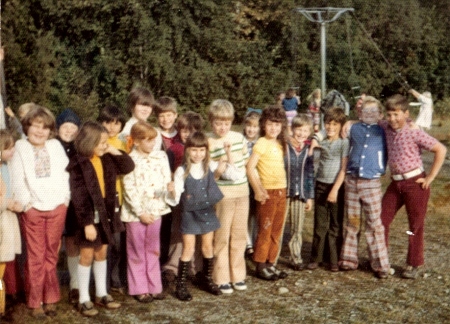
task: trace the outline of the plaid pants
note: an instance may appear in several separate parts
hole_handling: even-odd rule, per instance
[[[344,241],[341,252],[340,261],[340,265],[349,267],[355,269],[358,267],[358,234],[360,230],[361,214],[361,205],[366,216],[366,225],[365,234],[368,246],[369,256],[371,266],[374,271],[388,271],[390,266],[384,236],[384,228],[382,224],[380,216],[382,195],[381,190],[381,183],[379,179],[364,179],[356,177],[350,175],[345,178],[345,202],[347,217],[344,234]]]

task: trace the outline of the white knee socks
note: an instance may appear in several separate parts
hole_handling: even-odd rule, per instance
[[[105,260],[103,261],[94,261],[93,266],[93,271],[95,280],[96,294],[97,297],[102,297],[106,295],[107,295],[106,280],[107,282],[107,261]]]

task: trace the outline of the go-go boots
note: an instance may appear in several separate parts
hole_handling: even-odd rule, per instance
[[[201,288],[206,291],[214,295],[221,295],[222,293],[218,286],[213,282],[212,277],[214,262],[213,258],[203,258],[203,268],[201,278],[199,283]]]
[[[178,274],[176,286],[176,297],[181,300],[184,301],[188,301],[192,300],[192,296],[189,292],[187,288],[187,280],[188,274],[190,267],[190,261],[185,262],[180,259],[179,262],[178,270]]]

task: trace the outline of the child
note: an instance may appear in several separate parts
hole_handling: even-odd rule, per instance
[[[177,117],[177,103],[174,98],[163,96],[158,99],[155,106],[155,114],[157,118],[159,129],[162,139],[163,148],[165,151],[175,143],[176,139],[177,131],[174,125]],[[160,263],[165,264],[168,260],[169,250],[171,235],[172,214],[171,213],[162,219],[160,238],[161,242],[160,247]]]
[[[132,90],[129,95],[127,101],[127,109],[131,117],[125,124],[120,134],[119,133],[119,138],[126,143],[127,143],[131,128],[138,120],[147,121],[151,114],[155,103],[154,97],[151,91],[145,88],[137,87]],[[162,146],[162,141],[161,134],[158,132],[154,148],[156,150],[161,150]],[[132,150],[129,146],[128,150]]]
[[[348,139],[344,139],[340,138],[341,129],[346,120],[345,112],[340,108],[332,108],[324,115],[325,128],[325,132],[316,133],[313,138],[310,152],[320,143],[320,155],[319,164],[316,175],[315,194],[314,231],[311,255],[311,260],[307,267],[310,270],[315,270],[324,259],[325,244],[328,242],[330,269],[333,273],[339,271],[338,262],[339,251],[341,244],[342,228],[344,205],[344,194],[341,186],[344,181],[348,156]]]
[[[67,256],[67,263],[70,277],[69,288],[69,303],[74,304],[78,303],[79,293],[78,288],[77,271],[79,260],[79,251],[78,247],[75,243],[76,217],[74,208],[72,203],[69,203],[69,205],[66,216],[64,235],[65,243],[65,248]],[[64,149],[69,159],[76,154],[73,142],[78,132],[81,122],[78,116],[69,108],[66,108],[56,119],[57,137]]]
[[[108,261],[108,274],[107,283],[111,291],[121,294],[125,294],[126,292],[127,261],[126,250],[126,232],[122,231],[114,234],[115,245],[109,245],[108,250],[107,263]],[[125,143],[119,139],[119,134],[122,130],[125,124],[125,117],[121,110],[117,107],[112,105],[108,105],[101,109],[97,118],[97,122],[101,123],[105,127],[108,132],[108,138],[107,143],[115,148],[124,151],[128,151]],[[123,200],[122,187],[122,176],[119,176],[116,181],[116,191],[117,195],[115,212],[119,215]]]
[[[218,99],[212,102],[209,109],[209,119],[213,131],[209,139],[209,152],[212,161],[227,161],[226,147],[231,146],[232,157],[236,167],[242,172],[236,180],[230,180],[220,179],[216,181],[225,198],[216,205],[216,210],[221,226],[214,234],[214,254],[216,258],[216,262],[213,273],[214,282],[219,285],[222,292],[228,294],[233,292],[233,288],[237,290],[244,290],[248,288],[245,282],[246,274],[245,252],[249,206],[249,191],[245,168],[248,158],[248,151],[243,134],[230,130],[234,116],[234,107],[228,100]]]
[[[293,134],[291,132],[291,126],[292,120],[297,114],[297,110],[301,102],[299,96],[297,96],[296,91],[294,88],[289,88],[286,92],[285,98],[282,101],[282,105],[284,110],[285,110],[287,121],[287,126],[289,134]]]
[[[320,130],[321,116],[320,112],[321,100],[321,90],[319,89],[315,89],[307,98],[310,102],[308,108],[308,115],[313,121],[314,128],[314,132],[318,132]]]
[[[67,209],[70,200],[69,173],[65,170],[69,160],[59,141],[53,138],[55,133],[55,119],[53,115],[47,108],[36,106],[26,114],[21,121],[24,132],[28,138],[18,140],[16,144],[16,152],[11,161],[11,176],[15,198],[23,207],[21,226],[26,245],[27,257],[25,268],[25,274],[27,305],[31,310],[34,317],[42,318],[47,315],[52,317],[56,315],[56,308],[55,304],[60,298],[59,284],[56,269],[61,237],[63,232]]]
[[[163,145],[164,150],[167,150],[174,143],[176,139],[177,131],[175,127],[175,122],[178,116],[177,111],[177,103],[175,99],[167,96],[163,96],[158,99],[156,103],[155,110],[155,114],[157,118],[159,129],[162,137]]]
[[[0,162],[1,166],[0,173],[0,320],[5,311],[5,289],[3,277],[7,262],[14,260],[16,255],[21,253],[21,244],[19,224],[15,212],[22,212],[22,207],[19,202],[14,200],[10,180],[10,175],[8,163],[12,158],[14,153],[14,140],[12,134],[5,130],[0,130]]]
[[[290,229],[291,238],[289,242],[289,246],[291,258],[291,267],[297,271],[303,270],[304,266],[301,255],[302,245],[302,233],[305,216],[305,211],[311,210],[312,206],[312,200],[314,197],[314,173],[313,156],[308,156],[310,144],[309,136],[311,135],[312,127],[312,121],[310,117],[305,114],[300,114],[293,118],[292,125],[293,136],[289,139],[285,161],[288,182],[287,185],[287,204],[286,215],[289,215]]]
[[[181,198],[181,230],[183,242],[183,247],[179,265],[176,293],[177,298],[183,301],[188,301],[193,298],[187,289],[186,283],[187,275],[195,249],[196,235],[201,235],[201,248],[203,256],[203,270],[199,278],[200,284],[203,289],[215,295],[219,295],[223,293],[214,282],[212,277],[213,269],[213,241],[214,231],[221,226],[214,209],[214,205],[224,197],[213,178],[221,177],[232,179],[241,176],[236,168],[227,168],[227,164],[223,161],[219,162],[210,161],[208,151],[208,139],[202,132],[196,132],[187,139],[185,149],[185,164],[177,168],[174,175],[175,185],[175,200],[178,204]],[[231,149],[229,145],[227,149],[228,165],[232,165]],[[215,175],[211,172],[215,170]]]
[[[279,270],[274,265],[277,259],[278,255],[281,234],[283,226],[286,206],[286,173],[283,160],[286,144],[286,116],[283,110],[276,106],[271,106],[263,110],[260,121],[261,136],[253,148],[253,152],[247,165],[247,174],[255,194],[256,206],[256,212],[258,223],[258,231],[253,259],[257,263],[256,268],[256,277],[266,280],[273,280],[282,279],[287,277],[287,273]]]
[[[381,198],[382,198],[380,177],[385,174],[387,157],[386,150],[386,143],[383,129],[376,124],[382,117],[381,103],[373,97],[367,96],[363,101],[360,114],[361,122],[355,124],[350,128],[349,142],[350,146],[347,169],[347,175],[345,179],[345,203],[347,216],[344,233],[344,238],[339,263],[341,270],[353,270],[358,268],[358,238],[361,220],[361,205],[366,215],[365,233],[369,252],[369,257],[372,269],[378,278],[383,279],[388,278],[389,264],[388,255],[384,238],[384,228],[381,222]]]
[[[203,129],[203,120],[199,114],[191,111],[188,111],[180,116],[177,120],[176,124],[177,132],[177,139],[175,142],[167,151],[171,172],[174,173],[178,167],[183,164],[185,144],[188,138],[194,133]],[[175,275],[178,270],[179,262],[182,252],[182,235],[180,231],[181,221],[181,206],[177,205],[172,208],[172,224],[168,257],[168,260],[162,269],[163,269],[162,275],[163,285],[166,287],[175,280],[176,275]],[[196,273],[201,266],[201,251],[197,249],[192,260],[192,272]]]
[[[168,193],[174,190],[170,169],[166,153],[162,151],[153,151],[153,147],[157,133],[151,125],[139,120],[131,129],[130,135],[133,141],[134,147],[130,155],[136,165],[134,171],[125,176],[123,180],[124,188],[124,203],[121,215],[121,220],[126,223],[127,239],[127,272],[130,295],[134,296],[137,301],[144,303],[149,303],[155,298],[162,299],[162,288],[159,258],[160,248],[160,236],[161,218],[171,212],[168,202]]]
[[[390,225],[394,218],[397,211],[405,204],[409,226],[409,241],[406,267],[401,276],[410,279],[415,279],[418,274],[418,267],[424,264],[424,226],[428,200],[430,195],[430,185],[437,175],[444,161],[447,150],[445,146],[422,130],[408,126],[407,121],[409,117],[408,102],[404,96],[394,95],[386,100],[387,121],[381,121],[380,126],[385,130],[388,154],[388,163],[391,174],[392,181],[387,188],[382,200],[382,206],[381,219],[385,229],[386,246],[388,246],[389,230]],[[434,159],[428,176],[424,171],[420,153],[422,149],[428,150],[434,153]]]
[[[420,110],[415,122],[421,129],[428,130],[431,128],[432,121],[433,107],[433,102],[431,94],[429,91],[426,91],[421,94],[414,89],[410,89],[408,92],[414,96],[420,103]]]
[[[251,155],[253,147],[259,137],[260,129],[259,124],[259,120],[261,116],[262,110],[260,109],[248,108],[243,122],[244,126],[243,132],[246,140],[248,149],[249,155]],[[246,257],[252,259],[254,251],[253,247],[256,236],[255,211],[256,207],[256,202],[254,198],[254,193],[251,187],[250,187],[248,228],[247,235],[247,244],[245,253]]]
[[[108,144],[108,131],[101,125],[94,122],[86,122],[82,126],[75,140],[76,155],[71,159],[67,169],[70,173],[70,185],[72,193],[72,201],[74,205],[77,217],[77,233],[76,241],[80,249],[80,259],[78,267],[79,299],[79,311],[86,316],[95,316],[98,312],[90,301],[89,288],[91,268],[94,274],[96,293],[95,303],[109,309],[115,309],[121,307],[120,303],[116,302],[107,292],[107,263],[106,259],[108,245],[114,243],[113,234],[123,230],[123,225],[115,212],[116,202],[116,180],[118,175],[131,172],[134,168],[134,163],[128,155]]]

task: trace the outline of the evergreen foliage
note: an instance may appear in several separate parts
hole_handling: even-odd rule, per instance
[[[439,101],[446,102],[450,96],[449,64],[450,42],[446,32],[450,29],[450,6],[446,1],[432,0],[379,0],[375,6],[371,1],[357,0],[325,1],[251,0],[247,1],[225,0],[196,1],[192,0],[69,0],[65,1],[43,0],[2,0],[2,45],[6,47],[5,74],[9,104],[14,108],[25,102],[33,101],[47,106],[57,113],[70,106],[84,119],[95,118],[98,108],[109,102],[123,107],[130,88],[138,85],[150,88],[156,96],[169,95],[177,99],[182,109],[203,112],[214,98],[227,98],[234,104],[238,115],[242,116],[248,106],[261,107],[274,103],[274,94],[291,86],[299,86],[302,98],[320,85],[320,26],[309,21],[293,9],[297,7],[354,7],[354,16],[348,13],[327,26],[327,88],[338,90],[351,100],[353,86],[360,86],[362,91],[381,97],[400,91],[406,93],[397,80],[402,78],[419,91],[429,90],[438,101],[436,107],[443,113],[450,109]],[[389,62],[389,66],[381,57],[374,42]],[[356,19],[363,25],[370,37],[360,28]]]

